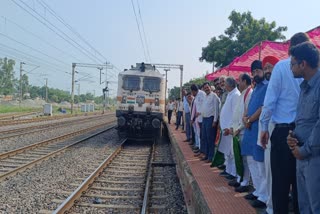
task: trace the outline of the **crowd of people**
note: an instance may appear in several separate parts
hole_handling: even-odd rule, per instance
[[[289,212],[289,202],[292,201],[294,213],[320,213],[320,199],[317,198],[317,194],[320,190],[320,175],[315,167],[320,166],[320,87],[319,51],[315,45],[310,42],[308,36],[304,33],[297,33],[290,39],[289,58],[281,60],[274,56],[267,56],[261,60],[254,60],[251,64],[251,76],[246,73],[241,73],[238,78],[222,76],[212,83],[206,82],[199,86],[194,84],[189,88],[183,90],[183,100],[170,101],[167,106],[169,125],[171,122],[172,112],[176,110],[176,130],[178,130],[182,121],[187,143],[191,146],[195,156],[199,157],[199,161],[204,161],[223,170],[220,174],[228,179],[228,185],[233,186],[235,191],[240,193],[249,192],[244,197],[251,201],[251,205],[256,208],[266,208],[266,213],[284,214]],[[253,188],[248,184],[252,183]]]

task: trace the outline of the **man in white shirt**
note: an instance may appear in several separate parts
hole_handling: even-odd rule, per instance
[[[219,112],[219,107],[220,101],[218,97],[211,90],[210,84],[207,82],[203,84],[203,88],[206,94],[204,101],[202,106],[201,113],[203,120],[202,126],[203,136],[203,140],[201,141],[200,152],[205,155],[200,159],[208,163],[212,161],[214,152],[214,146],[217,131],[217,127]]]
[[[236,174],[236,169],[234,159],[234,157],[232,153],[232,149],[233,137],[231,132],[230,127],[232,127],[232,122],[233,114],[235,111],[235,107],[238,99],[240,95],[240,93],[236,86],[236,80],[232,77],[227,77],[225,80],[225,87],[228,92],[228,94],[225,102],[221,110],[220,117],[220,124],[222,132],[222,135],[220,144],[218,150],[224,154],[225,159],[226,171],[230,176],[226,177],[230,179],[231,179],[235,178]]]
[[[193,110],[194,111],[192,114],[191,120],[191,124],[196,123],[194,127],[200,127],[195,130],[196,137],[197,137],[201,140],[199,141],[203,140],[201,138],[202,130],[201,132],[202,122],[202,118],[201,111],[202,107],[205,97],[205,92],[202,91],[198,89],[198,87],[194,84],[189,88],[191,88],[191,92],[194,97]],[[200,149],[200,145],[198,145],[198,149]]]
[[[251,78],[248,74],[244,73],[239,75],[239,89],[241,93],[241,94],[236,105],[235,110],[233,114],[233,122],[231,130],[233,136],[238,136],[240,140],[240,145],[242,140],[245,128],[245,125],[243,121],[244,113],[245,113],[249,103],[251,96],[252,92],[251,83]],[[249,186],[250,174],[247,161],[246,162],[245,156],[242,156],[243,164],[244,168],[242,181],[241,182],[241,178],[238,174],[236,179],[233,180],[228,183],[230,186],[234,186],[236,192],[246,192],[249,190]]]
[[[167,107],[168,113],[168,123],[171,124],[171,121],[172,113],[175,108],[175,103],[171,100],[170,100]]]

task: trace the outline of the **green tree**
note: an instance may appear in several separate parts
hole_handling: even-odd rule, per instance
[[[22,77],[22,91],[24,95],[26,93],[29,92],[29,83],[28,76],[25,74],[23,74]]]
[[[266,22],[265,18],[258,20],[253,18],[250,12],[239,13],[233,10],[228,18],[231,22],[231,26],[224,31],[225,35],[219,35],[218,37],[214,37],[209,41],[207,46],[202,48],[202,54],[200,58],[199,57],[200,61],[206,60],[204,61],[211,63],[215,63],[215,67],[222,67],[227,65],[236,57],[242,54],[254,45],[259,42],[265,40],[275,41],[276,40],[283,40],[286,38],[282,33],[287,30],[287,26],[281,26],[276,28],[276,22],[274,21],[270,23]]]
[[[14,90],[15,82],[14,73],[14,69],[15,61],[11,59],[3,58],[5,59],[0,59],[0,94],[6,95],[13,94]]]
[[[180,87],[176,87],[176,85],[174,88],[170,89],[169,95],[169,99],[176,100],[174,99],[180,98]]]

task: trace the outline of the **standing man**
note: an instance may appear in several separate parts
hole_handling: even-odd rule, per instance
[[[178,130],[179,127],[181,123],[181,120],[183,112],[183,104],[180,98],[177,98],[176,114],[177,114],[176,129],[174,130]]]
[[[239,89],[241,93],[235,108],[235,112],[233,114],[233,122],[231,130],[233,136],[238,136],[240,141],[240,145],[241,145],[245,128],[245,125],[243,121],[244,112],[246,112],[248,107],[252,92],[251,83],[251,78],[248,74],[244,73],[239,75]],[[237,174],[237,179],[230,181],[229,184],[230,186],[234,186],[236,192],[245,192],[249,191],[249,186],[250,174],[248,166],[247,161],[244,156],[242,156],[243,166],[243,175],[242,180],[241,182],[241,177]]]
[[[184,94],[183,103],[184,115],[185,121],[184,119],[185,130],[184,128],[186,135],[186,140],[183,141],[185,142],[190,142],[191,140],[191,123],[190,125],[191,118],[190,109],[187,96],[188,93],[187,93],[186,89],[183,89],[183,96]]]
[[[267,88],[268,81],[265,80],[264,73],[262,69],[262,62],[259,60],[255,60],[251,65],[251,70],[253,78],[256,84],[251,96],[247,111],[245,114],[244,121],[246,125],[246,128],[241,146],[241,152],[246,158],[254,187],[256,191],[244,197],[249,200],[253,200],[252,206],[258,208],[262,208],[266,206],[267,199],[266,184],[265,174],[264,159],[264,149],[257,145],[258,138],[258,134],[259,118],[262,108]]]
[[[200,150],[204,155],[204,157],[202,157],[202,160],[208,163],[212,161],[214,153],[215,141],[216,136],[217,132],[217,127],[219,112],[219,107],[220,101],[218,97],[211,91],[211,88],[208,82],[204,83],[203,88],[206,94],[202,107],[201,112],[201,114],[203,118],[202,128],[203,134],[203,139],[201,142]]]
[[[168,110],[168,123],[171,124],[172,113],[175,108],[175,105],[173,101],[171,99],[168,104],[168,108],[167,106]]]
[[[320,209],[320,201],[319,197],[320,187],[320,176],[319,172],[320,160],[320,106],[320,82],[319,59],[319,51],[311,42],[305,42],[290,49],[291,59],[291,68],[295,78],[302,78],[305,80],[300,84],[301,89],[298,104],[295,122],[296,126],[293,133],[290,131],[287,141],[293,155],[297,160],[297,180],[298,190],[299,208],[301,214],[310,213],[319,213]]]
[[[225,85],[225,81],[227,77],[226,76],[223,76],[219,77],[219,87],[220,87],[222,91],[221,92],[220,98],[221,102],[221,108],[222,108],[226,100],[228,94],[228,90],[227,92]]]
[[[258,145],[262,146],[265,150],[264,154],[265,172],[267,198],[266,207],[267,205],[266,212],[269,214],[273,214],[272,197],[272,180],[271,165],[270,160],[271,146],[270,139],[269,142],[266,146],[261,144],[260,138],[261,128],[261,123],[259,123]],[[279,60],[279,59],[273,56],[266,56],[262,61],[262,65],[264,72],[266,80],[269,81],[271,77],[272,71],[275,65]],[[274,125],[271,121],[268,128],[270,132],[271,134],[274,128]]]
[[[279,214],[288,213],[289,196],[288,198],[290,189],[292,189],[294,209],[294,213],[298,213],[297,193],[296,182],[296,161],[287,145],[287,138],[289,130],[293,130],[295,126],[294,122],[296,115],[296,111],[300,90],[299,86],[302,80],[294,78],[290,68],[290,58],[279,61],[274,67],[268,87],[260,120],[261,126],[261,142],[263,145],[267,145],[269,137],[269,132],[268,128],[270,120],[276,125],[271,135],[271,153],[270,157],[271,161],[272,183],[272,196],[273,210],[275,214]],[[306,41],[310,41],[306,33],[296,33],[290,40],[290,47],[292,47]]]
[[[191,92],[194,97],[194,100],[192,108],[193,113],[192,111],[191,123],[194,127],[195,128],[195,132],[196,138],[198,138],[199,145],[197,147],[196,146],[194,151],[195,151],[199,150],[201,146],[200,145],[202,138],[201,139],[202,129],[201,131],[202,123],[202,118],[201,111],[204,100],[206,95],[205,94],[202,90],[199,90],[197,86],[194,84],[192,84],[190,88],[191,88]]]
[[[226,177],[231,180],[235,178],[236,174],[236,169],[234,159],[232,152],[232,148],[233,138],[230,128],[232,127],[232,122],[233,114],[235,111],[236,104],[240,94],[239,90],[237,89],[236,80],[232,77],[227,77],[225,80],[225,88],[228,92],[228,94],[225,103],[222,107],[220,115],[220,124],[222,132],[221,142],[220,142],[218,150],[224,154],[226,167],[225,173],[230,174]]]

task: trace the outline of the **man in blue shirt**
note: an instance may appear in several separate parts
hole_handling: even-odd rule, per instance
[[[293,155],[297,160],[297,182],[298,190],[299,208],[301,214],[308,213],[319,213],[320,209],[320,200],[319,196],[320,188],[320,175],[319,171],[320,161],[320,83],[319,56],[319,51],[311,42],[306,42],[292,48],[290,51],[291,57],[291,68],[294,76],[298,78],[303,77],[304,81],[300,85],[301,90],[298,103],[296,119],[295,122],[296,126],[293,132],[290,132],[287,141]]]
[[[291,187],[292,191],[294,208],[295,213],[298,213],[297,192],[296,185],[295,160],[288,147],[286,138],[290,130],[294,129],[294,121],[296,114],[296,110],[300,89],[299,85],[302,80],[294,78],[290,68],[290,58],[280,61],[276,64],[272,72],[271,78],[269,82],[260,119],[261,127],[261,143],[264,147],[267,145],[269,137],[268,126],[270,121],[275,124],[275,127],[270,138],[271,142],[271,153],[270,157],[271,161],[272,181],[272,201],[274,214],[281,214],[288,213],[289,193]],[[304,33],[296,33],[290,40],[290,48],[296,45],[309,40],[308,36]]]
[[[183,89],[183,109],[184,115],[185,121],[184,119],[185,126],[186,140],[183,141],[186,142],[190,142],[191,140],[191,122],[190,124],[191,118],[190,109],[187,97],[187,93],[186,89]]]
[[[264,169],[264,151],[261,147],[257,145],[258,131],[258,123],[266,92],[268,83],[265,79],[264,75],[264,71],[262,69],[262,62],[256,59],[251,65],[251,69],[254,80],[256,85],[251,95],[251,98],[248,107],[247,111],[245,114],[244,121],[246,125],[246,130],[245,130],[241,146],[241,153],[248,165],[249,170],[252,178],[253,184],[256,190],[252,193],[244,197],[249,200],[253,200],[253,206],[257,208],[262,208],[266,206],[267,197],[266,192],[266,187],[264,182],[264,179],[259,172],[261,168]]]

